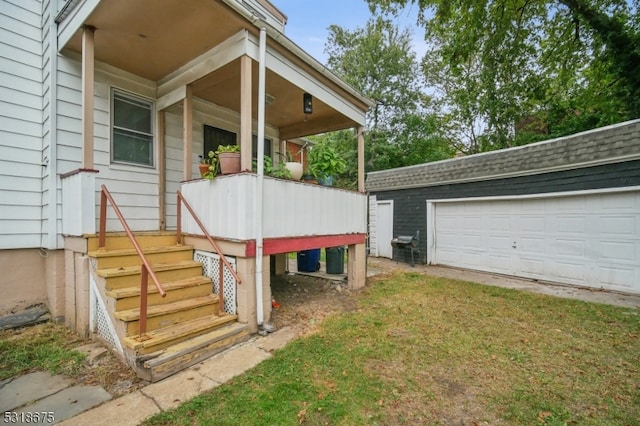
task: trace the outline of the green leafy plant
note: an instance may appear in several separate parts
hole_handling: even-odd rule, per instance
[[[218,161],[216,153],[213,151],[209,151],[206,157],[204,156],[199,156],[201,165],[208,165],[207,171],[203,173],[201,168],[201,178],[212,180],[217,175],[218,167]]]
[[[324,142],[320,142],[312,148],[309,154],[309,169],[313,175],[320,179],[326,179],[330,177],[344,172],[346,165],[345,159],[341,158],[336,149],[332,146]]]
[[[285,166],[285,164],[281,162],[277,166],[273,167],[273,162],[271,157],[265,155],[263,159],[264,174],[273,177],[287,179],[291,178],[291,174],[289,170]],[[252,169],[254,173],[257,172],[257,161],[253,159],[252,164]]]
[[[217,149],[215,153],[215,154],[219,154],[225,152],[240,152],[240,149],[239,145],[220,145]]]

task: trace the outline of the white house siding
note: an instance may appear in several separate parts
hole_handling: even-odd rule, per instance
[[[96,217],[98,217],[100,197],[99,193],[101,184],[106,185],[133,230],[156,230],[159,226],[158,172],[157,143],[154,147],[156,155],[154,167],[142,167],[119,164],[111,164],[110,151],[110,92],[112,87],[126,91],[153,101],[155,94],[155,83],[97,62],[94,89],[94,168],[100,172],[96,176]],[[81,167],[82,146],[81,99],[81,58],[74,53],[67,52],[59,58],[58,75],[58,173],[65,173]],[[122,227],[113,213],[109,209],[107,227],[107,231],[121,231]]]
[[[42,2],[34,0],[0,0],[0,249],[7,249],[39,247],[41,241],[42,147],[42,96],[43,92],[42,75],[42,40],[41,20]]]
[[[165,125],[166,197],[166,229],[176,229],[177,220],[176,211],[176,194],[180,187],[182,180],[183,155],[182,108],[176,105],[166,112]],[[193,179],[200,178],[198,167],[199,157],[203,152],[203,126],[208,125],[236,133],[239,144],[240,118],[238,113],[198,99],[193,102],[194,108],[192,126],[192,166],[191,175]],[[264,153],[274,155],[278,150],[279,142],[277,129],[266,125],[265,138],[272,140],[272,153]]]
[[[370,195],[368,200],[369,218],[369,251],[371,255],[376,256],[378,255],[377,238],[377,199],[375,195]]]

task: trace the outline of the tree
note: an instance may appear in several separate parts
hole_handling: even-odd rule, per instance
[[[425,27],[425,37],[430,47],[421,65],[428,85],[437,92],[435,103],[446,124],[447,137],[462,151],[476,152],[521,144],[583,130],[640,116],[640,47],[638,28],[637,0],[632,8],[625,0],[598,0],[588,3],[583,0],[538,1],[526,0],[445,1],[441,0],[368,0],[372,11],[391,15],[412,4],[419,7],[418,23]]]
[[[368,171],[414,164],[451,157],[453,152],[445,141],[436,135],[437,126],[424,124],[435,121],[426,114],[426,106],[430,101],[420,80],[419,64],[411,48],[411,35],[407,30],[401,31],[389,20],[379,17],[368,21],[365,27],[350,31],[335,25],[329,27],[329,38],[324,50],[328,53],[328,66],[338,75],[366,96],[376,101],[376,106],[367,114],[366,153],[366,167]],[[349,165],[344,178],[355,183],[356,158],[354,154],[357,140],[351,132],[339,132],[334,135],[324,135],[344,153]]]

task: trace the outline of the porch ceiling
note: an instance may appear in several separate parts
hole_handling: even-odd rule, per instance
[[[153,81],[158,82],[182,66],[244,29],[257,36],[259,31],[253,24],[221,1],[215,0],[101,0],[83,24],[95,27],[95,59]],[[314,97],[313,104],[313,113],[305,118],[302,109],[302,95],[306,90],[295,85],[271,71],[267,70],[266,81],[266,91],[276,99],[266,107],[266,123],[280,129],[280,138],[286,139],[357,126],[357,123]],[[194,83],[193,95],[234,111],[240,111],[240,65],[237,59]],[[348,93],[299,57],[272,40],[268,40],[269,48],[277,50],[298,66],[311,74],[319,81],[364,110],[368,106],[361,100]],[[254,61],[252,73],[253,81],[253,117],[257,117],[258,64]],[[77,31],[64,48],[81,53],[82,40],[81,31]]]

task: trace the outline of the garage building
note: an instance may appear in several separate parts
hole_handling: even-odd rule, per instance
[[[518,147],[407,167],[368,173],[366,184],[369,195],[369,249],[372,256],[388,257],[400,261],[408,261],[409,250],[392,246],[391,240],[400,236],[418,237],[417,256],[422,263],[451,266],[553,282],[640,294],[640,119],[569,136]]]

